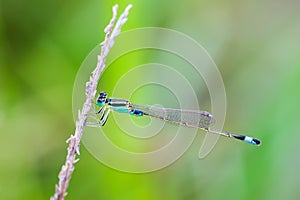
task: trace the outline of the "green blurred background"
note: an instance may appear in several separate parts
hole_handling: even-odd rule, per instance
[[[67,145],[65,141],[74,131],[74,124],[72,114],[72,90],[77,71],[86,56],[104,37],[103,30],[111,17],[111,8],[115,3],[119,3],[119,14],[129,2],[133,4],[128,21],[122,30],[151,26],[175,29],[189,35],[204,46],[218,66],[224,81],[227,97],[227,116],[224,129],[228,130],[248,132],[263,140],[263,145],[259,147],[247,145],[224,138],[220,138],[214,150],[203,161],[196,158],[200,147],[195,144],[177,161],[172,165],[156,172],[144,174],[132,174],[116,171],[100,163],[82,145],[80,160],[77,164],[69,187],[67,199],[239,199],[300,199],[299,121],[300,48],[300,3],[296,1],[181,1],[177,0],[171,1],[80,1],[66,2],[54,0],[34,1],[1,0],[0,9],[0,156],[0,199],[48,199],[54,192],[54,186],[58,181],[57,176],[65,158]],[[102,81],[114,79],[114,74],[107,70]],[[203,136],[199,136],[196,140],[201,143]],[[209,95],[203,97],[209,102]],[[144,99],[138,96],[140,103]]]

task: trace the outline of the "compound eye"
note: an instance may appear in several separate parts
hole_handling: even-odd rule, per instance
[[[99,96],[100,94],[100,97],[106,97],[107,95],[107,93],[105,92],[100,92]]]

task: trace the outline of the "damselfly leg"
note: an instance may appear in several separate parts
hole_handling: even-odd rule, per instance
[[[104,105],[97,111],[93,105],[92,107],[92,111],[89,115],[89,119],[90,118],[96,121],[91,122],[87,122],[86,124],[91,127],[97,127],[104,126],[105,122],[106,123],[110,110],[111,109],[107,108],[107,105]]]
[[[104,126],[107,121],[107,120],[109,116],[109,114],[111,110],[110,108],[107,108],[103,114],[100,119],[100,122],[101,126]]]

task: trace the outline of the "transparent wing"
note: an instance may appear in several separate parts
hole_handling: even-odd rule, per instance
[[[210,126],[214,124],[215,120],[213,116],[209,113],[205,111],[184,110],[180,109],[164,108],[154,106],[146,105],[138,105],[132,104],[132,109],[143,111],[144,115],[148,115],[162,120],[171,122],[190,127],[201,128],[208,130]]]

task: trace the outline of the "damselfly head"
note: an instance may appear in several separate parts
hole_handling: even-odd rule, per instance
[[[103,91],[99,93],[99,97],[106,97],[107,95],[107,93]]]
[[[97,105],[99,106],[103,106],[105,104],[107,96],[107,93],[105,92],[100,92],[97,100]]]

